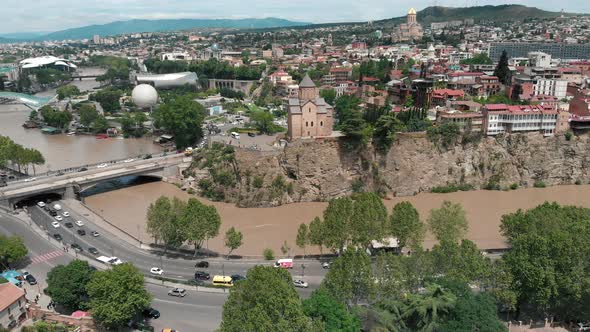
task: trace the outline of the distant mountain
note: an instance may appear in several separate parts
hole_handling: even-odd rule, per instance
[[[19,39],[17,40],[26,39],[30,39],[37,38],[43,35],[50,33],[51,32],[45,31],[47,32],[30,32],[14,33],[10,33],[0,34],[0,38],[13,39]]]
[[[509,21],[522,20],[526,18],[547,18],[560,16],[563,13],[557,12],[551,12],[542,10],[535,7],[529,7],[522,5],[509,4],[511,5],[502,5],[494,6],[490,5],[470,7],[451,7],[431,6],[417,12],[418,21],[423,24],[427,25],[433,22],[437,22],[453,20],[461,20],[471,18],[476,20]],[[389,24],[398,24],[406,21],[406,16],[378,21],[374,23]]]
[[[310,23],[297,22],[276,18],[264,18],[260,19],[177,19],[155,20],[140,20],[118,21],[102,25],[94,25],[54,32],[35,38],[40,40],[90,39],[95,35],[109,36],[132,33],[147,32],[157,32],[166,31],[185,30],[197,28],[229,28],[246,29],[251,28],[255,29],[262,28],[285,27],[304,25],[308,25]]]

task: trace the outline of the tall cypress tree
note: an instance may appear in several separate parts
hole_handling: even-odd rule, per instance
[[[508,67],[508,56],[506,51],[504,50],[502,54],[498,64],[496,68],[495,67],[494,75],[498,77],[500,82],[505,85],[506,85],[510,84],[511,76],[510,71]]]

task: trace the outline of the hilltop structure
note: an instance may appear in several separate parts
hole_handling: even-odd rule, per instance
[[[299,84],[298,98],[290,98],[288,101],[288,135],[291,140],[300,138],[323,137],[332,135],[333,116],[334,108],[319,96],[319,89],[307,74]]]
[[[392,36],[392,42],[400,42],[421,39],[423,36],[423,29],[422,25],[417,22],[417,14],[416,9],[412,8],[408,11],[407,18],[407,23],[403,23],[394,29]]]

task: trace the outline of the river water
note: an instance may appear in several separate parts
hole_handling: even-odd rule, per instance
[[[150,153],[156,153],[161,151],[160,147],[152,142],[150,138],[134,139],[119,139],[115,138],[103,139],[97,139],[93,136],[84,136],[48,135],[42,134],[39,129],[26,129],[21,126],[28,119],[31,109],[23,105],[0,105],[0,135],[8,136],[17,143],[29,148],[34,148],[40,151],[48,162],[44,165],[35,169],[39,171],[54,170],[118,159]],[[99,85],[95,80],[84,80],[72,82],[82,91],[88,91]],[[55,95],[55,89],[37,94],[41,96],[48,96]],[[86,70],[86,74],[95,73],[94,70]]]
[[[531,188],[505,192],[501,191],[475,191],[444,194],[423,193],[412,197],[394,198],[384,202],[390,212],[395,204],[404,200],[409,201],[417,208],[423,221],[426,220],[431,209],[440,207],[444,200],[461,203],[466,211],[470,227],[467,237],[476,243],[480,248],[489,249],[506,248],[506,243],[498,231],[502,215],[522,209],[528,209],[548,201],[555,201],[561,204],[590,207],[590,185],[546,187],[545,189]],[[227,229],[233,226],[244,233],[244,245],[235,252],[244,255],[262,255],[263,248],[272,248],[276,254],[280,253],[281,246],[286,239],[295,254],[303,254],[294,244],[299,223],[308,223],[316,216],[321,216],[327,204],[322,202],[298,203],[271,208],[239,208],[232,204],[200,200],[215,205],[222,218],[221,235],[209,242],[209,248],[216,251],[224,252],[223,235]],[[190,196],[173,185],[161,182],[151,182],[91,196],[85,199],[86,203],[96,211],[100,212],[105,218],[145,242],[149,241],[149,237],[145,231],[145,217],[148,206],[161,195],[174,196],[187,200]],[[435,243],[429,234],[425,243],[425,247],[430,247]],[[308,248],[307,253],[318,252],[317,248]]]

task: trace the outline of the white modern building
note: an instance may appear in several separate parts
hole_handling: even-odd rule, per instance
[[[160,74],[139,74],[135,77],[135,81],[137,85],[142,84],[148,84],[156,88],[164,88],[162,89],[180,87],[187,85],[196,86],[198,78],[196,73],[192,72],[180,72],[182,73]]]
[[[553,96],[559,99],[562,99],[566,97],[567,92],[568,80],[550,79],[537,79],[533,87],[535,96],[540,95]]]
[[[164,53],[160,55],[161,60],[166,61],[190,61],[194,60],[194,57],[190,54],[186,52],[173,52],[169,53]]]
[[[538,132],[542,133],[546,136],[551,136],[556,132],[556,128],[560,129],[564,128],[562,122],[567,123],[569,116],[566,112],[562,117],[559,112],[553,107],[545,105],[517,105],[495,104],[490,104],[482,107],[483,119],[483,127],[486,135],[493,136],[506,133],[529,132]]]
[[[529,52],[528,55],[530,66],[535,67],[547,68],[551,66],[552,55],[542,52]]]
[[[68,60],[62,58],[58,58],[54,56],[41,56],[43,57],[28,58],[23,60],[19,62],[19,68],[23,69],[27,69],[49,67],[56,67],[68,70],[74,70],[78,67]]]

